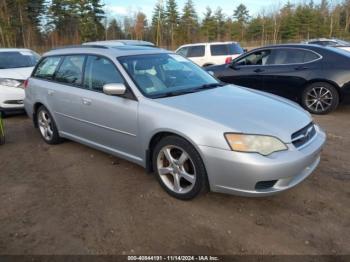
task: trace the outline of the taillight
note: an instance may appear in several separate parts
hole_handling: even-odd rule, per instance
[[[225,61],[225,64],[230,64],[232,61],[232,57],[227,57]]]
[[[29,83],[29,79],[28,79],[24,81],[23,86],[25,90],[27,88]]]

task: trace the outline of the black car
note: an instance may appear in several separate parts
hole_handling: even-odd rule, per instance
[[[350,96],[350,52],[334,48],[315,45],[299,44],[287,45],[270,46],[253,50],[235,59],[231,64],[209,67],[205,69],[212,73],[223,82],[229,83],[260,90],[268,92],[291,99],[299,103],[310,112],[316,114],[326,114],[336,109],[340,102],[347,100]]]

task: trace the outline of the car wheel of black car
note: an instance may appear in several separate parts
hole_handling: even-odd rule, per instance
[[[335,110],[339,103],[339,94],[335,87],[328,83],[322,82],[318,82],[310,85],[305,89],[302,95],[302,104],[304,108],[313,114],[317,114],[322,115],[327,114]]]
[[[153,169],[155,172],[159,183],[168,194],[180,200],[188,200],[192,199],[202,191],[207,190],[207,176],[205,167],[199,154],[191,144],[182,138],[175,136],[169,136],[162,139],[155,147],[152,158],[153,162]]]
[[[39,129],[41,135],[45,142],[51,145],[53,145],[58,144],[62,142],[62,139],[60,138],[56,124],[52,116],[47,109],[43,106],[41,106],[38,110],[36,114],[36,119]]]

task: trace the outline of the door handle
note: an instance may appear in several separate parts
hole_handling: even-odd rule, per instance
[[[254,70],[255,73],[259,73],[264,72],[264,70],[259,68]]]
[[[303,66],[299,66],[294,69],[297,71],[307,70],[308,68]]]
[[[92,101],[92,100],[84,98],[82,98],[82,103],[85,105],[91,105]]]
[[[48,95],[51,96],[55,93],[53,90],[48,90]]]

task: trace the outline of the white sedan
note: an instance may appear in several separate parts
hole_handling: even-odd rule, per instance
[[[29,78],[34,68],[40,57],[37,53],[28,49],[17,49],[1,48],[0,51],[0,113],[5,114],[12,112],[19,112],[24,110],[23,102],[25,95],[23,88],[25,80]]]

